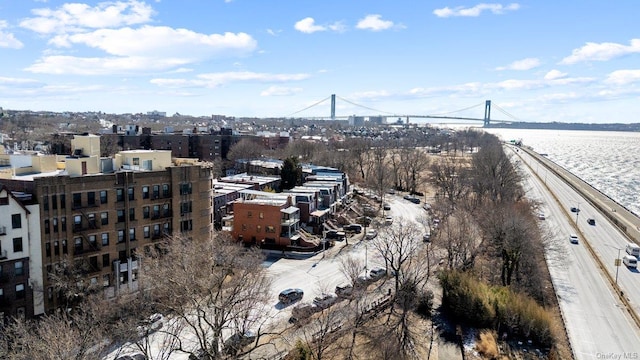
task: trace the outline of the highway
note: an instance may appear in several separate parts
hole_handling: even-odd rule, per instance
[[[621,232],[568,184],[523,151],[516,152],[514,147],[508,147],[513,151],[514,159],[521,158],[520,168],[524,177],[523,183],[528,197],[541,203],[541,209],[546,216],[546,220],[540,220],[542,228],[547,232],[547,261],[573,351],[576,359],[591,359],[620,358],[626,353],[639,359],[640,335],[638,327],[614,287],[616,270],[618,270],[618,285],[636,308],[640,298],[640,274],[623,266],[616,269],[614,262],[621,248],[620,255],[624,255],[625,238]],[[568,237],[572,232],[579,236],[579,244],[571,244]],[[595,226],[587,223],[587,218],[595,218]],[[579,213],[571,212],[570,207],[580,208]]]

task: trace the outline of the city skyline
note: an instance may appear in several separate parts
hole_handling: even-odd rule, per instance
[[[639,5],[631,0],[618,1],[612,4],[589,0],[576,6],[552,1],[476,2],[345,1],[301,2],[286,0],[270,3],[253,0],[169,1],[95,1],[73,2],[39,0],[31,1],[0,1],[0,106],[6,109],[44,111],[102,111],[108,113],[143,113],[154,110],[198,116],[216,114],[244,117],[330,116],[330,101],[309,107],[335,93],[338,97],[336,116],[409,114],[438,115],[472,107],[455,115],[482,118],[484,100],[490,100],[518,120],[547,122],[632,123],[639,110],[640,40],[633,30]],[[510,119],[494,109],[493,119]]]

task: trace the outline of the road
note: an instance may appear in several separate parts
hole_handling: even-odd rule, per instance
[[[522,161],[521,165],[527,196],[541,203],[541,208],[546,216],[546,220],[541,220],[542,226],[548,233],[547,261],[567,330],[570,342],[576,359],[594,359],[617,358],[625,353],[635,354],[636,358],[640,355],[640,333],[637,326],[604,271],[615,277],[615,272],[619,269],[618,282],[625,293],[634,291],[632,303],[639,304],[635,298],[639,295],[640,274],[623,266],[618,269],[614,268],[614,260],[618,255],[618,249],[623,248],[626,241],[620,232],[584,198],[552,172],[547,170],[534,159],[522,151],[514,152]],[[579,236],[579,244],[571,244],[568,237],[572,232]],[[595,227],[587,223],[588,217],[595,219]],[[569,211],[572,206],[581,209],[578,213]],[[603,271],[594,254],[600,258],[605,270]],[[617,357],[605,357],[614,353]]]

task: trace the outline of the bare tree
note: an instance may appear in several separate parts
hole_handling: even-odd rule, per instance
[[[479,248],[481,237],[474,220],[469,214],[462,210],[457,210],[442,221],[435,236],[434,243],[445,250],[446,254],[446,264],[449,269],[460,269],[465,270],[473,268],[475,259],[479,252]]]
[[[210,359],[224,358],[228,356],[239,356],[248,352],[248,348],[237,348],[236,344],[231,344],[224,340],[236,334],[242,338],[249,330],[258,335],[250,348],[255,348],[264,332],[262,328],[270,313],[268,308],[270,283],[261,265],[263,256],[258,250],[246,249],[226,236],[215,234],[209,239],[200,241],[178,238],[173,238],[157,249],[148,252],[142,260],[143,265],[140,277],[145,292],[154,302],[158,309],[182,322],[184,329],[190,333],[195,340],[192,344],[182,343],[180,350],[192,354],[202,350]]]
[[[244,138],[232,146],[231,147],[227,155],[227,159],[234,163],[235,161],[243,159],[248,160],[258,158],[262,155],[263,149],[262,145],[255,140]]]
[[[504,152],[502,146],[496,138],[489,138],[481,147],[479,151],[473,156],[472,166],[473,182],[473,187],[476,195],[479,201],[486,198],[495,203],[503,201],[512,202],[522,198],[523,194],[520,184],[521,178],[512,163],[510,158]]]
[[[449,156],[438,159],[431,166],[431,180],[437,188],[440,195],[448,200],[449,205],[453,208],[459,199],[465,196],[469,190],[468,184],[465,181],[465,168],[461,158],[450,157]]]

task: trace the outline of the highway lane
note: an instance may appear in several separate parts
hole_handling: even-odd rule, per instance
[[[617,255],[617,248],[605,246],[621,243],[613,234],[617,233],[610,223],[573,190],[560,179],[520,151],[516,154],[525,162],[520,165],[525,179],[524,184],[529,197],[540,202],[547,219],[540,222],[542,227],[548,231],[547,261],[562,312],[572,348],[577,359],[601,359],[608,354],[621,354],[625,352],[637,352],[640,347],[640,332],[586,245],[598,243],[598,251],[602,247],[606,248],[602,253],[606,263],[613,270],[613,260]],[[581,241],[576,245],[569,243],[569,233],[577,233]],[[620,268],[619,282],[624,277],[630,274],[625,268]],[[578,207],[582,210],[577,216],[569,210],[573,206]],[[590,217],[596,220],[596,226],[589,225],[586,221]],[[553,189],[553,196],[548,189]],[[536,170],[539,176],[533,175]]]

